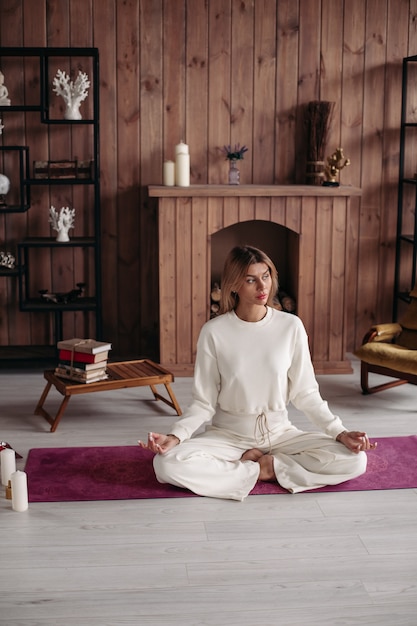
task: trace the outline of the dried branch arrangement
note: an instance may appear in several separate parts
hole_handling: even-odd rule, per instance
[[[333,110],[334,106],[334,102],[322,101],[313,101],[308,103],[305,112],[304,120],[307,136],[307,183],[319,185],[322,184],[324,168],[324,158],[327,139]]]

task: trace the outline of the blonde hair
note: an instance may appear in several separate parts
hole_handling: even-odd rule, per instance
[[[256,263],[264,263],[268,266],[271,276],[272,284],[267,303],[269,306],[273,306],[273,300],[278,290],[278,274],[275,266],[271,259],[263,251],[248,245],[243,246],[236,246],[230,251],[225,261],[221,281],[221,290],[220,313],[225,313],[235,309],[238,301],[238,297],[237,293],[245,280],[249,266]]]

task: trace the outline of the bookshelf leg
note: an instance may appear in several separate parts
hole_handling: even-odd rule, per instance
[[[55,314],[55,343],[62,340],[63,336],[62,327],[63,329],[63,320],[62,311],[56,311]]]

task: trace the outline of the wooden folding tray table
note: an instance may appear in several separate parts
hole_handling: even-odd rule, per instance
[[[51,432],[55,431],[72,395],[77,395],[96,392],[143,386],[149,386],[156,400],[160,400],[167,404],[175,410],[177,415],[181,415],[182,411],[170,386],[174,379],[173,374],[151,360],[143,359],[141,360],[109,363],[106,368],[108,376],[105,380],[89,383],[80,383],[61,378],[55,374],[53,370],[46,370],[44,374],[47,384],[34,411],[35,415],[42,415],[51,425]],[[45,401],[52,386],[64,397],[54,418],[44,408]],[[155,387],[159,384],[163,384],[167,392],[169,399],[161,395]]]

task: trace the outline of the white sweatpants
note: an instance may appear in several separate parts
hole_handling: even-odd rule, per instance
[[[295,493],[317,488],[327,485],[334,485],[357,477],[366,471],[367,457],[365,451],[357,454],[351,452],[343,444],[324,434],[304,432],[293,427],[278,434],[271,434],[267,444],[260,446],[250,437],[242,437],[224,429],[210,428],[205,432],[183,442],[163,455],[159,454],[154,457],[154,469],[158,481],[189,489],[198,495],[243,501],[255,485],[258,479],[260,467],[256,462],[240,460],[243,453],[250,448],[256,447],[274,456],[274,466],[277,482],[291,493]]]

